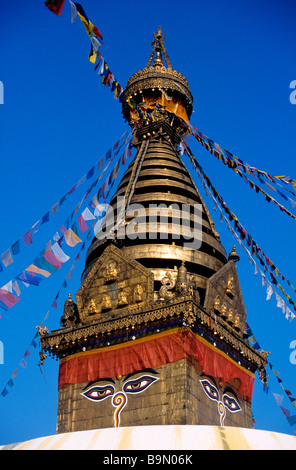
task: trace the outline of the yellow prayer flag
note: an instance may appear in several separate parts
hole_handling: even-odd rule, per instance
[[[78,11],[77,13],[85,28],[88,35],[90,35],[93,31],[94,26],[91,22],[86,20]]]
[[[82,241],[74,232],[70,227],[64,234],[65,240],[68,245],[72,247],[76,246],[76,244]]]
[[[97,54],[93,48],[92,46],[91,49],[91,50],[89,54],[88,59],[91,63],[95,64],[96,62]]]
[[[38,274],[40,274],[46,277],[48,277],[52,274],[51,273],[36,266],[32,264],[26,268],[26,271],[31,272]]]

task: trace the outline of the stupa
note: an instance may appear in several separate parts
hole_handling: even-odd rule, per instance
[[[83,431],[153,426],[166,432],[167,426],[188,426],[196,429],[200,426],[222,426],[252,429],[251,401],[256,370],[264,378],[266,355],[252,348],[245,332],[246,312],[236,267],[239,258],[234,247],[230,254],[226,253],[207,207],[180,156],[180,149],[193,108],[193,100],[186,78],[172,67],[164,45],[164,37],[159,27],[152,43],[152,50],[146,67],[132,75],[126,85],[122,107],[123,117],[134,130],[133,145],[138,152],[124,174],[101,225],[88,250],[81,285],[75,296],[68,295],[61,318],[61,328],[41,335],[41,356],[51,355],[59,359],[59,389],[57,434]]]

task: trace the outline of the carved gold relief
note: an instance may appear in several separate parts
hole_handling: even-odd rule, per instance
[[[94,299],[92,299],[89,304],[87,308],[87,313],[90,315],[97,314],[98,312],[98,310],[95,302]]]
[[[234,319],[233,310],[231,309],[229,309],[227,317],[227,321],[231,326],[233,323],[233,317]]]
[[[104,311],[112,309],[112,304],[110,296],[106,294],[104,294],[102,300],[102,310]]]
[[[214,312],[220,314],[221,310],[220,303],[220,297],[219,295],[217,296],[216,297],[214,301],[214,307],[213,305]]]
[[[118,295],[118,306],[121,307],[128,305],[128,301],[126,293],[124,291],[120,291]]]
[[[223,319],[227,318],[227,307],[225,303],[224,302],[221,308],[221,314],[222,318],[225,318]]]
[[[141,284],[137,284],[134,289],[133,295],[134,299],[134,302],[138,303],[142,301],[143,301],[143,297],[144,291],[143,286],[142,288]]]
[[[226,295],[230,297],[231,298],[233,298],[235,294],[234,291],[234,280],[232,276],[231,275],[228,279],[227,284],[225,290]]]
[[[110,260],[107,264],[106,269],[105,282],[108,283],[116,281],[118,278],[117,264],[116,263],[114,260]]]
[[[240,331],[240,319],[238,315],[236,315],[234,319],[234,325],[233,325],[236,330],[239,331]]]

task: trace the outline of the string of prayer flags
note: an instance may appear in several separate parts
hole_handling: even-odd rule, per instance
[[[261,350],[261,348],[249,325],[246,321],[245,327],[246,333],[248,336],[248,340],[250,344],[251,344],[253,348],[259,351]]]
[[[219,208],[220,212],[220,222],[224,219],[227,225],[228,229],[242,248],[246,251],[250,262],[254,265],[255,269],[254,275],[256,275],[260,272],[262,279],[262,285],[265,286],[267,285],[267,295],[266,300],[270,299],[274,292],[276,297],[277,303],[277,307],[281,309],[287,320],[291,319],[292,321],[295,316],[294,314],[277,292],[273,289],[271,285],[267,280],[264,274],[258,266],[255,261],[252,257],[250,252],[247,248],[242,242],[240,238],[235,231],[231,226],[228,220],[223,213],[222,209],[218,205],[218,204],[211,192],[207,191],[208,196],[210,194],[215,204],[215,210]],[[207,186],[200,173],[198,173],[205,188],[207,190]],[[283,290],[279,284],[277,285]]]
[[[100,171],[108,162],[112,162],[113,160],[118,154],[121,148],[129,142],[126,151],[130,150],[131,138],[132,133],[125,132],[116,142],[87,172],[70,190],[66,192],[64,196],[48,211],[28,230],[9,248],[0,256],[0,273],[4,271],[4,269],[13,263],[13,258],[22,252],[22,248],[32,244],[34,241],[34,236],[38,231],[40,225],[49,221],[58,211],[65,201],[67,199],[71,196],[80,185],[93,178],[96,170]],[[105,157],[108,155],[108,159]],[[105,168],[106,171],[108,165]]]
[[[291,427],[293,427],[296,423],[296,414],[291,415],[291,411],[282,406],[284,399],[284,395],[279,394],[271,391],[276,403],[282,411]],[[285,388],[282,384],[282,380],[279,376],[279,372],[274,369],[271,363],[267,361],[271,370],[272,370],[276,377],[277,381],[288,398],[294,408],[296,409],[296,400],[295,395],[293,398],[291,391]],[[253,347],[260,352],[262,350],[250,327],[246,321],[245,328],[246,332],[248,335],[248,340]],[[270,385],[265,382],[263,388],[266,394],[271,390]]]
[[[103,39],[102,35],[101,33],[96,26],[93,25],[89,20],[81,4],[76,3],[69,0],[70,1],[71,9],[71,23],[73,24],[78,15],[85,28],[88,35],[88,36],[93,37],[99,37],[102,41]]]
[[[284,387],[282,383],[283,382],[281,378],[278,376],[280,375],[278,371],[274,370],[274,369],[271,363],[269,361],[269,366],[275,375],[277,380],[285,395],[275,394],[277,393],[272,393],[275,400],[278,406],[279,406],[286,418],[291,427],[293,427],[296,423],[296,414],[291,414],[290,410],[282,406],[283,401],[285,396],[287,397],[294,408],[296,409],[296,398],[292,395],[291,391],[285,388]],[[294,433],[296,434],[295,430]]]
[[[107,208],[106,200],[119,173],[122,157],[119,150],[125,145],[123,153],[130,148],[131,138],[125,133],[123,137],[117,140],[110,151],[107,152],[108,156],[107,158],[108,162],[101,174],[90,186],[86,193],[71,214],[60,228],[61,235],[57,231],[53,237],[54,243],[50,240],[45,247],[29,266],[12,280],[0,289],[0,307],[7,311],[20,300],[21,293],[18,282],[25,287],[34,286],[39,286],[42,280],[56,273],[70,258],[62,248],[62,244],[65,242],[67,246],[72,248],[83,241],[80,237],[88,230],[87,222],[93,221],[102,217]],[[115,160],[114,168],[110,170],[98,193],[93,197],[87,207],[86,206],[77,220],[73,220],[82,204],[86,198],[95,187],[110,164],[114,160],[117,155],[117,161]],[[52,304],[56,305],[56,298]],[[96,224],[91,227],[95,230]],[[105,201],[103,205],[101,198]]]
[[[45,6],[51,11],[58,16],[60,16],[62,12],[64,6],[65,0],[46,0],[45,2]]]
[[[282,192],[286,191],[295,197],[296,184],[296,180],[292,180],[290,177],[272,176],[267,173],[250,166],[230,153],[227,149],[222,150],[218,144],[206,136],[195,127],[190,124],[182,121],[189,131],[207,151],[216,157],[235,172],[253,189],[258,193],[262,194],[267,202],[272,201],[280,210],[296,220],[296,216],[284,206],[281,204],[273,197],[247,177],[246,174],[251,174],[259,180],[261,184],[265,184],[269,190],[274,191],[282,197],[286,201],[290,200],[293,208],[296,208],[296,202]],[[277,180],[279,180],[287,185],[292,184],[293,190],[290,189],[279,184]],[[270,184],[270,181],[280,186],[281,190],[274,187]],[[262,178],[270,180],[265,182]]]
[[[26,368],[27,364],[27,363],[26,359],[31,356],[32,347],[34,349],[36,349],[38,345],[39,344],[35,341],[39,333],[37,331],[32,339],[24,354],[20,360],[18,364],[18,366],[24,369]],[[14,370],[14,371],[1,393],[1,396],[5,398],[9,393],[10,389],[15,385],[14,381],[18,371],[18,367]]]
[[[40,332],[43,327],[44,323],[48,317],[50,311],[48,311],[45,317],[42,322],[40,327],[35,327],[39,329],[34,335],[34,336],[26,350],[23,356],[19,362],[17,367],[12,374],[3,390],[2,389],[1,396],[4,398],[9,394],[10,390],[14,385],[14,381],[18,371],[18,367],[25,369],[27,367],[27,363],[26,359],[31,356],[32,347],[33,349],[37,349],[38,344],[36,340]],[[81,247],[79,252],[67,275],[67,277],[62,284],[62,288],[67,288],[67,279],[69,279],[72,272],[78,259],[80,259],[80,254],[85,248],[85,241]],[[54,300],[51,305],[52,308],[57,308],[57,300],[60,294],[60,289],[56,295]],[[85,239],[89,239],[91,235],[91,231],[90,229]],[[41,371],[41,366],[39,362],[40,369]]]
[[[281,187],[286,191],[291,193],[295,198],[296,194],[296,180],[294,180],[288,176],[282,176],[271,175],[264,171],[258,169],[244,162],[239,158],[232,154],[226,149],[222,150],[219,144],[210,139],[201,132],[198,129],[187,122],[184,122],[184,124],[187,128],[190,134],[194,135],[195,138],[209,151],[230,167],[234,169],[239,168],[243,169],[244,173],[251,174],[255,177],[259,179],[260,182],[264,184],[263,178],[266,179],[271,190],[275,190],[273,186],[269,183],[277,184]],[[278,182],[280,181],[286,185],[284,187]],[[293,188],[293,190],[288,186],[287,185],[291,185]],[[286,196],[282,197],[286,200]]]
[[[83,24],[87,33],[90,38],[91,45],[91,49],[87,59],[92,63],[95,64],[95,72],[99,67],[98,75],[102,77],[102,83],[106,86],[110,87],[112,94],[114,91],[114,97],[115,99],[119,98],[119,102],[122,102],[123,89],[108,66],[105,59],[102,56],[100,52],[101,44],[100,39],[102,42],[103,38],[102,35],[98,28],[91,23],[86,14],[83,8],[80,4],[73,2],[69,0],[71,7],[71,23],[73,23],[78,16]],[[96,65],[97,59],[98,63]]]
[[[292,285],[267,256],[251,236],[243,227],[234,213],[230,211],[226,203],[216,190],[198,162],[185,142],[183,142],[184,151],[190,158],[194,168],[197,172],[201,174],[208,188],[212,192],[215,199],[220,204],[222,217],[222,210],[225,212],[229,219],[234,225],[235,230],[239,235],[238,240],[240,239],[250,247],[252,251],[252,255],[256,255],[260,263],[264,268],[265,272],[269,272],[271,279],[271,283],[279,288],[288,301],[293,307],[296,312],[296,305],[289,295],[285,291],[279,282],[276,278],[277,277],[287,282],[290,287],[295,291],[295,289]],[[292,320],[295,316],[287,306],[286,313],[286,318],[290,318]],[[268,286],[268,290],[267,301],[274,291],[273,287],[269,282]]]
[[[114,76],[112,72],[108,66],[104,58],[100,55],[98,57],[99,61],[95,68],[96,71],[99,66],[98,75],[102,77],[102,84],[103,84],[110,87],[110,91],[115,93],[114,94],[114,98],[119,100],[119,102],[122,102],[123,96],[123,89]]]

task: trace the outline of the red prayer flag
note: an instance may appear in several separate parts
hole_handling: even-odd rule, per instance
[[[100,32],[96,26],[93,26],[93,33],[97,36],[102,40],[103,40],[102,34]]]
[[[9,292],[2,289],[0,289],[0,301],[9,309],[17,303],[20,299],[20,298]]]
[[[63,266],[64,262],[61,260],[53,253],[49,250],[43,254],[43,257],[52,265],[58,269],[59,269]]]
[[[88,231],[88,226],[85,221],[82,215],[81,214],[78,218],[79,227],[81,232],[82,233],[84,233],[87,229]]]
[[[24,241],[26,246],[30,244],[32,244],[32,235],[30,230],[29,230],[23,235],[23,239]]]
[[[62,12],[65,0],[46,0],[45,2],[45,6],[51,11],[58,16],[60,16]]]

